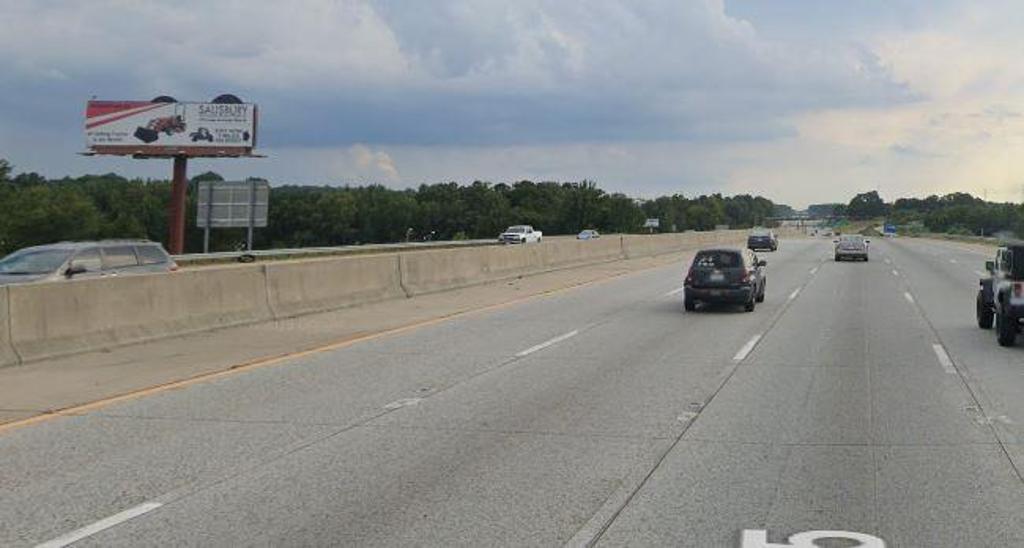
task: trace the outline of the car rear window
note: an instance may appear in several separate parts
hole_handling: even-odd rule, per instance
[[[123,268],[125,267],[138,266],[138,261],[135,252],[134,246],[126,245],[128,246],[111,246],[103,249],[103,263],[104,269]]]
[[[140,264],[145,265],[162,264],[167,262],[167,256],[162,249],[155,245],[147,245],[143,246],[137,246],[136,249]]]
[[[695,256],[693,265],[696,267],[705,268],[732,268],[741,266],[742,259],[739,253],[730,251],[702,251]]]

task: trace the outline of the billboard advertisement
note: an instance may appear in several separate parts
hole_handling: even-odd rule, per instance
[[[256,142],[257,108],[253,103],[154,102],[142,101],[94,101],[87,102],[85,127],[86,145],[91,152],[102,154],[117,154],[151,156],[238,156],[251,154]]]

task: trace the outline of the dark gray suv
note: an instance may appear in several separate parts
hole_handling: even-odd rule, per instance
[[[688,311],[694,311],[698,303],[706,304],[717,303],[743,304],[746,311],[753,311],[757,302],[763,302],[765,297],[766,279],[765,269],[766,261],[759,259],[751,250],[743,249],[722,248],[701,250],[695,256],[684,282],[684,308]]]
[[[163,272],[177,270],[177,265],[159,243],[146,240],[107,240],[95,242],[67,242],[24,248],[0,259],[0,285],[16,283],[38,282]]]

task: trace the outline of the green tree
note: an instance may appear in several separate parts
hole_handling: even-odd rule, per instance
[[[847,207],[847,214],[852,218],[861,220],[882,217],[887,214],[888,208],[876,190],[856,195],[849,203]]]

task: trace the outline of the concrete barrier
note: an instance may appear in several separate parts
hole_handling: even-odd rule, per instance
[[[515,245],[402,253],[399,257],[401,262],[402,285],[411,296],[470,286],[534,273],[544,270],[541,248],[550,242],[539,244]]]
[[[8,286],[0,286],[0,367],[17,364],[20,361],[14,349],[10,339],[10,329],[11,325],[9,309]]]
[[[605,236],[598,239],[590,240],[563,239],[543,242],[538,248],[543,265],[549,269],[563,268],[576,265],[591,264],[623,259],[621,236],[615,236]]]
[[[74,282],[14,285],[8,287],[11,322],[11,342],[24,362],[188,333],[272,319],[266,296],[265,276],[262,265],[244,265],[173,273],[84,280]]]
[[[727,231],[714,231],[658,234],[650,235],[622,235],[622,245],[625,258],[633,258],[653,256],[680,251],[694,250],[703,247],[719,245],[726,246],[741,246],[746,242],[747,230],[729,230]]]
[[[275,319],[342,308],[348,306],[407,296],[401,286],[398,254],[389,254],[312,260],[289,263],[267,264],[266,268],[268,299]]]
[[[709,245],[742,245],[747,231],[609,236],[596,240],[580,241],[569,238],[549,239],[538,245],[484,246],[332,258],[263,265],[222,266],[162,274],[0,287],[0,365],[8,365],[208,330],[332,310],[365,303],[443,291],[576,266],[697,249]]]
[[[697,238],[697,233],[689,233],[687,234],[665,234],[643,235],[623,235],[622,240],[623,253],[626,258],[636,258],[653,256],[676,251],[683,249],[689,245],[695,245]]]

